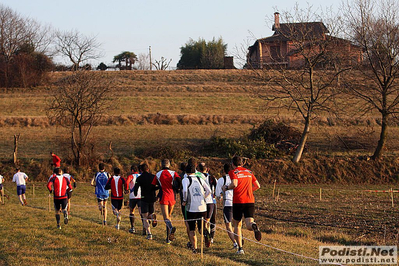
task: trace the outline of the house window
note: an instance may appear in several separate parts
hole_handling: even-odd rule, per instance
[[[280,50],[280,46],[270,46],[270,55],[273,61],[281,62],[282,60],[281,52]]]

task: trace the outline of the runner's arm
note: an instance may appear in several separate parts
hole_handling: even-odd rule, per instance
[[[253,191],[255,191],[259,189],[260,187],[260,183],[256,180],[253,184]]]
[[[91,181],[91,186],[96,186],[96,175],[94,175],[93,179]]]

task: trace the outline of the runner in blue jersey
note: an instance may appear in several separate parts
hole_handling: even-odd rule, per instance
[[[95,193],[97,198],[99,210],[103,218],[103,222],[102,220],[103,225],[106,225],[107,221],[107,200],[109,197],[109,191],[105,189],[105,185],[106,185],[109,178],[110,178],[110,174],[105,171],[105,167],[103,163],[99,163],[99,172],[96,173],[93,178],[90,185],[95,186]]]

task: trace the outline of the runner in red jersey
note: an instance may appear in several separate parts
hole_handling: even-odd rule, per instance
[[[59,167],[54,170],[54,175],[51,176],[48,182],[47,187],[50,193],[53,191],[54,193],[54,199],[55,215],[57,223],[57,228],[61,230],[60,221],[60,211],[61,208],[64,215],[64,223],[67,224],[68,222],[68,216],[67,207],[68,197],[67,193],[71,190],[71,186],[69,180],[62,175],[62,171]]]
[[[161,210],[164,220],[166,224],[166,230],[167,234],[166,243],[170,245],[170,241],[173,241],[175,237],[174,236],[176,229],[172,224],[170,220],[171,215],[175,204],[176,203],[174,189],[174,183],[180,181],[180,177],[176,172],[169,169],[170,165],[170,161],[167,159],[162,159],[162,170],[157,173],[152,182],[153,186],[159,185],[161,188],[160,195],[161,193],[160,202]]]
[[[59,156],[58,156],[52,152],[50,152],[52,157],[52,164],[55,168],[59,168],[61,164],[61,160]]]
[[[116,216],[116,222],[117,222],[115,227],[118,231],[120,229],[121,215],[121,210],[123,206],[123,200],[124,198],[123,193],[128,190],[127,189],[127,184],[125,178],[120,176],[121,170],[118,168],[114,168],[114,175],[110,178],[109,178],[105,187],[105,189],[111,189],[111,203],[114,215]]]
[[[261,241],[261,234],[256,223],[254,222],[255,200],[253,192],[259,189],[260,185],[256,178],[251,171],[243,167],[243,157],[235,156],[232,162],[233,170],[230,170],[228,174],[232,181],[229,185],[224,187],[222,191],[233,189],[233,224],[235,236],[235,239],[238,245],[238,254],[244,254],[244,250],[242,248],[242,233],[241,229],[242,225],[242,216],[244,215],[246,225],[248,230],[254,231],[256,240]]]

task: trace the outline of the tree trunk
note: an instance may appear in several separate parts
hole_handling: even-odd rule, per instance
[[[381,158],[382,156],[386,141],[387,137],[388,121],[388,114],[382,114],[382,120],[380,136],[377,146],[374,153],[372,157],[373,160],[377,160]]]
[[[295,163],[299,162],[299,161],[301,158],[308,136],[310,129],[310,118],[308,115],[305,119],[305,124],[303,132],[301,138],[300,142],[298,145],[296,152],[292,161]]]
[[[18,135],[14,135],[14,145],[13,160],[15,166],[17,163],[17,159],[18,147],[18,143],[20,136],[20,134],[16,134]]]

